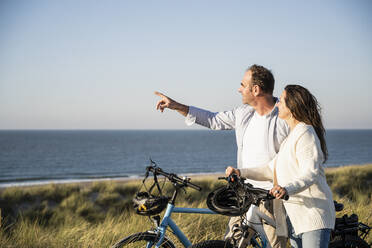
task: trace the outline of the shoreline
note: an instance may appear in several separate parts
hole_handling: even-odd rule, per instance
[[[57,185],[71,185],[75,184],[84,186],[85,185],[90,185],[96,182],[120,182],[124,183],[143,180],[144,176],[139,175],[137,176],[122,177],[110,178],[106,178],[84,179],[63,179],[59,180],[37,181],[33,181],[35,182],[30,181],[19,183],[8,183],[0,184],[0,191],[4,190],[8,188],[26,188],[33,187],[44,186],[52,184]],[[209,177],[213,177],[224,176],[223,172],[212,172],[210,173],[194,173],[176,174],[181,178],[185,176],[193,179],[197,179]],[[148,179],[152,178],[150,175]]]
[[[10,182],[8,183],[0,184],[0,192],[8,188],[26,188],[31,187],[44,186],[52,184],[57,185],[70,185],[74,184],[81,185],[90,185],[96,182],[120,182],[122,183],[142,180],[144,175],[137,175],[135,176],[121,177],[105,178],[83,179],[65,179],[57,180],[35,181],[27,181],[19,183],[14,183]],[[213,172],[209,173],[188,173],[176,174],[180,177],[186,176],[192,179],[197,179],[209,177],[215,177],[222,176],[225,174],[222,172]],[[360,165],[360,164],[340,166],[334,167],[325,167],[325,172],[332,172],[344,168],[358,168],[372,165],[372,163],[367,163],[369,164],[364,164]]]

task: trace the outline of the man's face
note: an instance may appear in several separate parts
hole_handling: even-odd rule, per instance
[[[286,95],[286,91],[284,90],[280,98],[280,100],[276,105],[278,108],[279,112],[278,114],[279,118],[286,120],[289,119],[292,115],[289,109],[286,105],[285,101]]]
[[[248,71],[246,71],[241,82],[241,85],[239,89],[237,90],[241,93],[242,97],[242,100],[243,104],[248,104],[252,105],[253,99],[254,101],[254,96],[252,92],[252,73],[249,69]]]

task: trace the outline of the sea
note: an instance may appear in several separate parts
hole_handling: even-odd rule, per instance
[[[235,133],[231,131],[191,130],[0,130],[0,187],[19,186],[53,183],[61,183],[130,178],[138,178],[143,176],[146,168],[152,160],[165,171],[181,175],[186,175],[222,173],[228,165],[236,165],[236,149]],[[329,158],[325,165],[327,167],[335,167],[349,165],[360,165],[372,163],[372,130],[327,130],[326,137],[329,153]]]

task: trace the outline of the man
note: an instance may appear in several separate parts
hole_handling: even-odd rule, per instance
[[[156,106],[162,113],[167,108],[178,111],[181,114],[186,117],[186,123],[191,126],[193,122],[211,129],[220,130],[235,129],[237,145],[237,168],[249,168],[264,165],[271,161],[279,150],[280,145],[290,132],[286,122],[278,118],[278,110],[275,106],[277,99],[272,96],[273,92],[275,80],[271,72],[263,66],[253,65],[246,70],[241,83],[239,90],[242,96],[242,105],[230,111],[218,112],[212,112],[179,103],[159,92],[154,93],[161,97]],[[274,228],[269,225],[265,224],[264,227],[266,234],[272,247],[286,247],[286,238],[276,236]],[[273,186],[271,182],[267,182],[248,180],[254,186],[270,190]],[[272,217],[272,201],[260,204],[260,210],[266,214]],[[228,229],[225,238],[231,237],[233,224],[238,224],[239,218],[234,217],[230,219]]]

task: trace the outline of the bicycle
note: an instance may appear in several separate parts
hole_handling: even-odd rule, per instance
[[[232,181],[231,177],[227,177],[218,178],[227,180],[232,189],[239,190],[245,194],[243,197],[252,197],[253,200],[248,212],[242,211],[241,217],[240,226],[236,226],[233,230],[234,233],[231,239],[225,240],[213,240],[203,241],[192,246],[192,248],[243,248],[251,245],[255,248],[269,248],[272,246],[268,243],[266,235],[263,229],[263,221],[275,228],[275,221],[271,218],[261,212],[258,208],[260,201],[274,199],[274,197],[270,195],[268,190],[261,189],[252,187],[252,184],[246,183],[244,178],[239,178],[235,175]],[[358,221],[358,217],[354,214],[349,217],[345,215],[341,218],[336,218],[335,228],[332,232],[329,248],[366,248],[371,247],[365,240],[368,235],[371,228],[367,225]],[[343,210],[343,204],[334,201],[336,212]],[[284,198],[287,200],[288,196]]]
[[[154,183],[147,192],[141,192],[137,194],[138,198],[144,198],[145,200],[141,202],[141,200],[137,201],[138,205],[136,211],[139,214],[146,215],[150,217],[156,227],[152,230],[133,234],[126,237],[117,242],[112,248],[119,248],[133,244],[133,247],[138,247],[146,245],[147,248],[153,247],[172,248],[176,247],[174,243],[166,234],[167,228],[169,227],[185,248],[193,245],[177,225],[171,218],[172,213],[216,214],[216,213],[206,208],[181,208],[175,206],[177,197],[180,190],[189,187],[196,190],[201,191],[202,188],[190,182],[190,178],[185,177],[181,178],[175,174],[166,172],[156,165],[156,163],[150,159],[150,166],[147,167],[145,177],[143,180],[143,184],[151,172],[154,177]],[[161,196],[161,190],[157,178],[158,175],[163,176],[171,182],[175,188],[172,197],[170,198],[162,196],[158,197],[152,197],[151,192],[156,185]],[[163,218],[161,220],[159,213],[161,212],[166,208]],[[150,202],[150,208],[144,204]]]
[[[358,221],[358,217],[356,214],[352,214],[349,216],[345,215],[340,218],[336,218],[335,227],[331,234],[331,240],[329,246],[331,248],[349,248],[353,247],[360,248],[368,248],[372,246],[365,241],[367,237],[371,228],[367,225],[363,223]],[[343,204],[335,202],[335,207],[336,211],[343,211]]]
[[[271,200],[275,198],[271,195],[270,195],[268,190],[253,187],[251,184],[245,182],[245,178],[233,174],[228,177],[219,177],[218,179],[226,180],[229,184],[225,187],[234,191],[236,196],[242,200],[238,200],[237,203],[246,201],[245,202],[248,207],[241,204],[237,207],[241,209],[235,213],[240,213],[240,225],[235,225],[233,228],[233,233],[231,238],[224,240],[209,240],[198,243],[192,246],[192,248],[242,248],[250,245],[255,248],[271,248],[263,228],[263,223],[265,223],[275,227],[275,223],[274,219],[268,216],[259,210],[259,206],[261,201]],[[225,215],[228,214],[228,210],[221,209],[217,206],[211,206],[211,204],[207,202],[208,207],[215,211]],[[287,195],[282,198],[289,200]],[[218,195],[218,188],[216,192]]]

